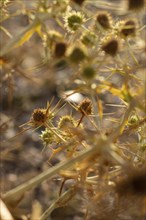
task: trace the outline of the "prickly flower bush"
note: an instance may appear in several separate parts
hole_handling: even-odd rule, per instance
[[[2,199],[11,206],[15,196],[25,201],[25,191],[31,189],[48,178],[52,178],[49,182],[50,186],[54,175],[58,175],[59,182],[52,191],[58,191],[58,197],[51,196],[49,191],[50,206],[40,214],[38,218],[42,220],[50,218],[54,213],[58,213],[62,206],[74,207],[72,218],[106,220],[104,219],[119,220],[129,219],[136,220],[146,218],[145,203],[146,189],[145,191],[146,178],[145,167],[146,141],[145,132],[146,126],[145,107],[145,61],[146,55],[144,14],[145,8],[145,1],[135,1],[129,0],[118,3],[111,1],[79,1],[75,0],[51,1],[40,0],[34,3],[30,1],[32,9],[23,1],[23,12],[29,21],[27,26],[22,33],[15,34],[11,39],[9,32],[2,23],[2,32],[10,37],[4,40],[7,44],[2,47],[0,58],[3,75],[1,82],[1,86],[11,79],[16,80],[21,76],[28,76],[22,73],[21,69],[25,67],[29,75],[30,68],[38,83],[40,90],[44,91],[45,86],[47,87],[45,96],[48,100],[47,106],[42,108],[42,103],[33,109],[29,120],[20,126],[22,130],[15,136],[25,135],[25,132],[31,130],[32,137],[37,136],[39,144],[43,150],[41,155],[47,155],[48,170],[43,172],[25,183],[3,194]],[[32,42],[32,48],[37,47],[37,52],[39,56],[39,60],[31,59],[24,55],[24,61],[20,62],[18,69],[14,50],[26,52]],[[56,96],[50,100],[51,86],[54,86]],[[18,72],[22,74],[17,78],[13,75]],[[20,82],[21,93],[25,88]],[[62,214],[64,219],[68,219],[67,215]],[[12,88],[10,82],[7,90]],[[17,12],[20,13],[22,5]],[[58,97],[60,101],[55,104]],[[27,66],[32,60],[31,66]],[[28,103],[27,109],[31,109]],[[12,212],[12,216],[16,214]]]

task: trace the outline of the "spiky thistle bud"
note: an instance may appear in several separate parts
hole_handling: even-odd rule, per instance
[[[46,128],[43,132],[42,130],[40,137],[44,144],[47,145],[52,144],[54,141],[55,143],[56,137],[53,136],[55,135],[51,132],[53,131],[51,131]]]
[[[103,42],[102,46],[102,50],[107,54],[112,55],[110,56],[115,56],[117,54],[119,47],[119,43],[117,39],[113,38],[109,39],[107,39],[107,40]]]
[[[82,75],[83,77],[84,78],[88,80],[89,80],[94,78],[96,74],[95,69],[91,66],[90,65],[88,66],[83,67],[82,71]]]
[[[46,118],[46,109],[37,108],[39,109],[34,109],[33,113],[32,114],[32,118],[35,123],[36,121],[36,124],[41,124],[45,122]]]
[[[46,124],[48,120],[52,120],[54,116],[53,112],[50,111],[46,108],[47,109],[43,108],[38,108],[33,110],[31,118],[28,124],[29,124],[33,127],[35,127],[45,125],[45,122]]]
[[[92,32],[88,32],[90,31],[86,32],[82,35],[81,40],[82,43],[87,46],[94,46],[95,45],[96,35]]]
[[[59,58],[65,55],[65,54],[67,47],[66,43],[62,42],[59,42],[55,44],[54,52],[55,56]]]
[[[77,13],[74,9],[73,11],[69,6],[66,12],[66,14],[64,18],[65,24],[65,26],[69,32],[75,32],[85,21],[84,15],[79,11]]]
[[[99,24],[101,28],[102,26],[103,29],[107,29],[111,28],[111,22],[112,20],[110,14],[106,12],[100,12],[102,13],[98,13],[96,17],[96,21],[98,26]]]
[[[86,47],[76,46],[72,48],[71,48],[69,52],[68,51],[69,55],[69,58],[72,63],[78,63],[84,60],[87,56],[87,52],[85,48]]]
[[[59,119],[58,124],[58,128],[62,130],[67,130],[71,127],[75,127],[76,126],[76,122],[73,117],[69,115],[64,115],[66,116],[63,116]]]
[[[127,37],[133,35],[135,35],[136,31],[136,24],[134,20],[129,20],[125,21],[121,26],[121,28],[120,32],[122,36]]]
[[[79,104],[78,109],[83,115],[87,114],[85,115],[90,115],[92,112],[92,103],[90,99],[86,98]]]

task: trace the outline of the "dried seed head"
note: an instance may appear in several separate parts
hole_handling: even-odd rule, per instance
[[[84,48],[82,47],[74,47],[70,53],[69,57],[70,61],[74,63],[78,63],[82,61],[86,58],[87,54]]]
[[[89,80],[94,78],[96,74],[96,73],[93,67],[91,66],[87,66],[85,67],[84,67],[82,71],[82,75],[85,79]]]
[[[84,45],[89,46],[94,46],[95,44],[96,35],[92,32],[87,32],[83,34],[81,38],[81,41]]]
[[[60,57],[64,56],[66,51],[67,45],[63,42],[60,42],[56,43],[54,51],[56,57],[60,58]]]
[[[66,130],[67,129],[68,131],[68,128],[73,127],[77,126],[76,125],[76,122],[73,117],[69,115],[64,115],[66,116],[61,117],[58,123],[58,128],[62,130]]]
[[[85,0],[72,0],[72,1],[81,6]]]
[[[124,37],[128,37],[130,35],[134,35],[136,32],[136,25],[135,21],[131,20],[127,20],[122,26],[120,32]]]
[[[40,124],[44,123],[46,120],[46,109],[42,109],[38,108],[40,109],[34,109],[33,113],[32,114],[32,118],[35,123],[39,125]]]
[[[145,0],[128,0],[128,9],[131,10],[138,10],[143,8],[145,3]]]
[[[114,39],[110,39],[104,42],[102,46],[102,50],[106,53],[112,56],[115,56],[117,54],[119,46],[119,43],[117,39],[113,38]]]
[[[96,18],[96,20],[101,27],[105,29],[107,29],[111,28],[111,17],[109,13],[105,12],[102,12],[98,14]]]
[[[66,27],[68,31],[73,32],[75,32],[85,21],[84,15],[79,11],[72,10],[71,7],[68,7],[66,13],[65,18],[64,16],[65,26]]]
[[[45,145],[51,144],[55,141],[56,137],[53,136],[55,135],[51,132],[53,131],[51,131],[46,128],[44,131],[43,130],[40,136],[41,139]]]
[[[71,29],[75,31],[76,30],[78,29],[79,25],[83,24],[82,23],[82,18],[80,16],[74,15],[70,15],[72,16],[68,17],[68,25]]]
[[[83,100],[78,107],[78,109],[81,113],[85,115],[85,114],[90,115],[92,112],[92,103],[90,99],[87,98]]]

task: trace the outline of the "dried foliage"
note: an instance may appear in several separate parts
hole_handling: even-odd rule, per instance
[[[47,219],[58,220],[65,219],[108,220],[141,220],[146,218],[146,135],[145,73],[146,49],[145,41],[146,27],[144,22],[145,10],[145,1],[103,1],[73,0],[41,0],[35,1],[3,0],[0,4],[2,15],[0,19],[1,48],[0,57],[1,79],[0,83],[1,89],[1,119],[0,129],[2,146],[1,151],[2,185],[1,189],[2,203],[7,206],[2,208],[0,216],[4,219],[3,215],[5,211],[12,219],[43,220]]]

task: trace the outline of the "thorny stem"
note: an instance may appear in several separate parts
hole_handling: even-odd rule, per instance
[[[77,125],[77,127],[80,125],[85,115],[83,113]]]
[[[115,131],[112,135],[111,133],[111,137],[114,141],[119,135],[121,135],[124,130],[125,125],[129,117],[129,116],[134,108],[135,106],[135,100],[132,100],[130,104],[129,103],[129,107],[125,113],[125,114],[122,121],[120,125],[116,130],[115,128]]]
[[[124,126],[131,112],[135,106],[135,102],[133,99],[126,112],[121,124],[116,130],[116,131],[107,138],[106,136],[101,135],[100,138],[97,143],[93,143],[95,144],[91,148],[84,151],[80,153],[77,157],[70,159],[70,158],[64,161],[57,164],[56,166],[52,167],[38,175],[25,182],[13,189],[9,191],[5,194],[3,195],[3,199],[8,202],[9,201],[13,201],[13,199],[22,196],[25,191],[30,190],[30,189],[35,187],[42,182],[47,179],[50,178],[61,170],[72,167],[75,163],[80,162],[85,159],[88,161],[92,161],[96,158],[97,154],[105,154],[109,155],[120,165],[125,165],[125,162],[121,156],[116,152],[117,148],[114,144],[112,144],[117,137],[121,134],[124,128]]]
[[[73,187],[71,188],[64,193],[53,203],[52,204],[42,215],[40,218],[40,220],[43,220],[47,219],[47,218],[53,210],[59,207],[65,206],[70,200],[71,199],[75,196],[76,192],[75,188]]]
[[[137,65],[139,66],[139,64],[132,50],[128,41],[126,39],[126,44],[128,48],[128,50],[129,52],[136,64]]]
[[[46,127],[51,130],[52,133],[54,134],[61,140],[65,143],[66,143],[66,140],[59,135],[58,133],[53,130],[53,128],[52,128],[47,124],[45,124]]]
[[[113,148],[111,144],[113,140],[109,135],[109,138],[107,140],[105,136],[101,136],[101,137],[98,141],[93,148],[88,149],[80,153],[77,157],[70,159],[70,158],[64,161],[57,164],[56,166],[52,167],[38,175],[25,182],[13,189],[9,191],[5,194],[3,195],[3,199],[6,201],[14,201],[12,200],[16,197],[20,197],[25,191],[30,190],[30,189],[35,187],[42,182],[47,179],[50,178],[61,170],[72,167],[75,163],[80,161],[80,162],[85,159],[91,159],[92,161],[92,157],[95,157],[98,152],[111,154],[111,151],[113,151]],[[114,157],[115,160],[120,164],[124,164],[124,162],[122,158],[115,152]]]
[[[61,196],[63,188],[64,185],[67,179],[65,178],[64,178],[61,184],[61,186],[59,192],[59,196]]]
[[[91,97],[93,105],[94,111],[94,113],[99,111],[98,110],[98,109],[95,98],[92,93]],[[99,132],[101,127],[100,120],[97,119],[99,118],[95,115],[95,121],[99,129]]]

